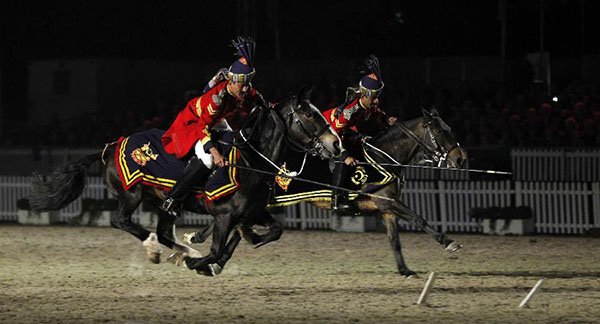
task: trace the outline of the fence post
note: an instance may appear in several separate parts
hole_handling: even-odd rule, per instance
[[[439,179],[438,184],[438,192],[437,192],[440,209],[440,213],[441,231],[443,233],[447,232],[448,228],[448,218],[447,214],[446,197],[445,182]]]
[[[306,203],[300,203],[299,206],[300,225],[301,230],[305,230],[307,227],[307,208]]]
[[[590,227],[599,228],[600,228],[600,182],[596,182],[592,183],[592,188],[593,206],[594,222],[592,226]]]
[[[521,181],[515,181],[515,192],[514,190],[515,198],[515,207],[518,207],[523,205],[522,184]]]

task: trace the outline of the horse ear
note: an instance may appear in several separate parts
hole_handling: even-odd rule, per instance
[[[297,95],[298,102],[299,101],[303,101],[310,100],[310,97],[313,89],[312,86],[311,86],[306,85],[302,86]]]
[[[422,110],[423,116],[429,118],[433,117],[433,113],[428,110],[427,109],[423,107]]]
[[[432,116],[438,116],[438,117],[440,116],[439,113],[435,107],[434,106],[430,112]]]

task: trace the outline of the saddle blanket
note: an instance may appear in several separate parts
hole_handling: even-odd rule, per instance
[[[368,193],[374,192],[393,181],[397,179],[396,175],[385,168],[377,164],[369,152],[362,146],[355,150],[354,156],[360,161],[372,163],[372,165],[357,165],[349,170],[345,188],[352,190]],[[302,202],[317,201],[331,201],[332,189],[327,187],[287,178],[276,178],[276,184],[268,207],[275,207],[291,205]],[[315,157],[309,157],[306,162],[305,169],[299,176],[301,178],[328,184],[332,184],[332,175],[331,171],[333,168],[332,162]],[[303,155],[295,152],[291,152],[285,156],[286,163],[286,167],[293,171],[298,171],[301,167],[303,159]],[[357,193],[350,193],[347,197],[351,200],[355,199],[360,195]]]
[[[182,176],[187,162],[179,159],[174,155],[166,153],[161,142],[161,138],[165,131],[157,129],[152,129],[144,132],[137,133],[128,137],[121,137],[117,143],[115,157],[117,168],[123,187],[127,190],[140,181],[144,184],[156,187],[168,192]],[[197,188],[192,190],[196,196],[202,196],[207,200],[212,201],[230,195],[239,189],[239,185],[236,168],[224,167],[213,171],[205,185],[199,184]],[[239,156],[237,149],[224,143],[231,143],[232,135],[231,131],[219,135],[220,140],[218,146],[223,155],[228,157],[229,163],[236,163]]]

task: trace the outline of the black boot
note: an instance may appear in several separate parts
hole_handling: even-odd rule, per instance
[[[345,213],[352,209],[348,200],[347,191],[338,189],[333,189],[332,196],[332,208],[333,212],[340,215]],[[344,163],[337,163],[334,168],[332,185],[338,187],[344,187],[344,185],[349,167]]]
[[[182,202],[194,185],[202,182],[209,174],[211,170],[207,168],[201,160],[199,160],[197,156],[193,156],[189,161],[183,172],[182,178],[175,184],[171,191],[168,192],[165,199],[159,207],[162,210],[172,215],[178,216],[173,211],[178,203]]]

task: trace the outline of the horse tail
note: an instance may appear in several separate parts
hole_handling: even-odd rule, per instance
[[[45,176],[35,173],[32,182],[32,189],[29,195],[29,203],[33,211],[48,211],[61,209],[79,197],[82,193],[85,187],[85,181],[86,171],[90,165],[102,159],[102,153],[98,152],[84,157],[71,163],[64,165]]]

